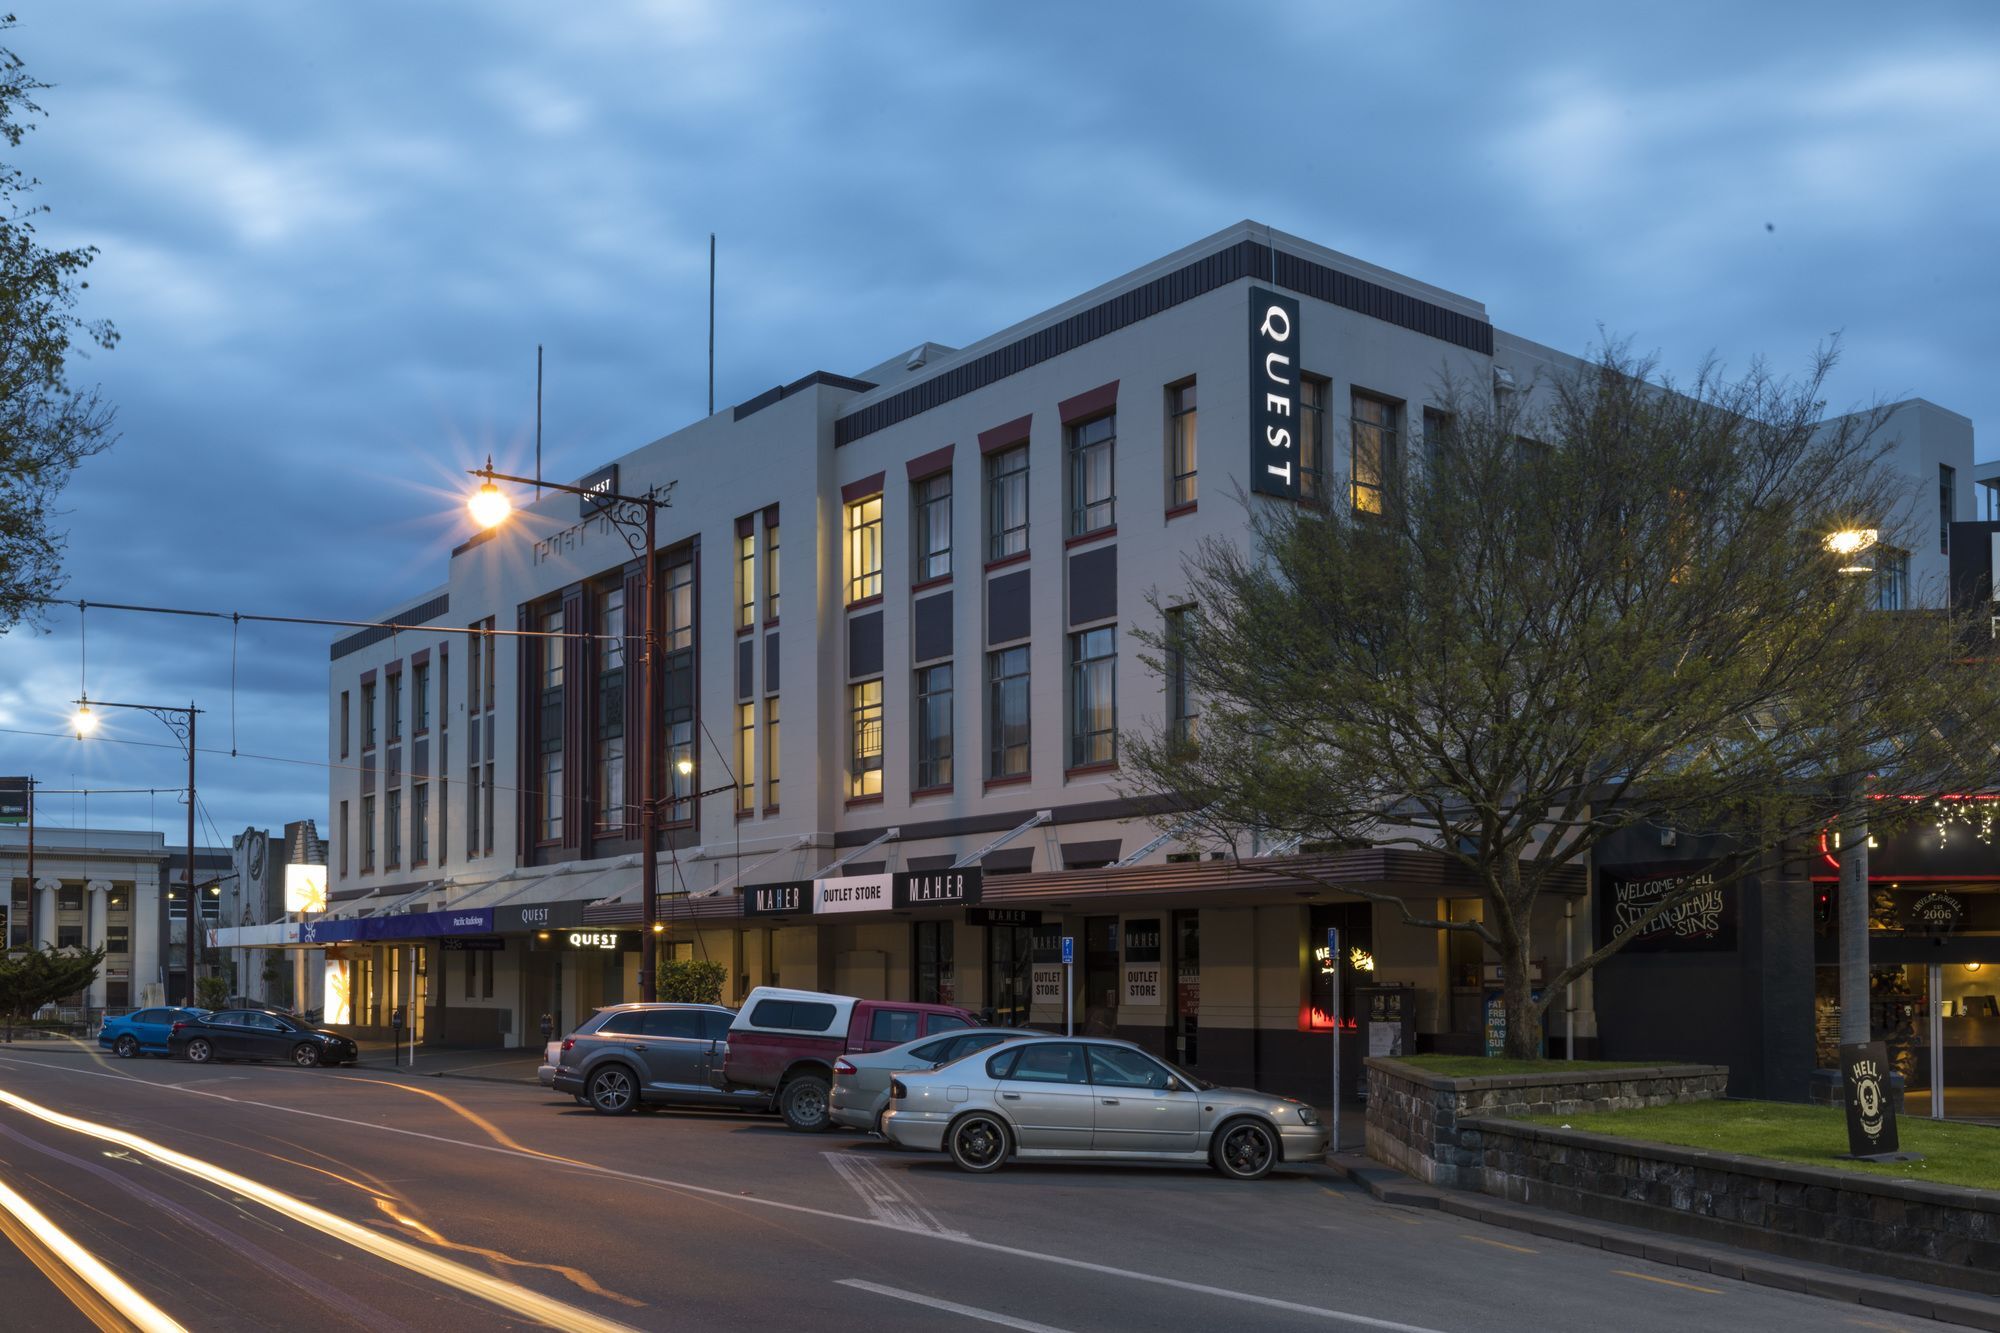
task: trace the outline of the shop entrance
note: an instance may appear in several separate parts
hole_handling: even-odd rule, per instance
[[[1094,916],[1086,918],[1084,933],[1084,989],[1081,1031],[1089,1035],[1114,1036],[1120,985],[1119,918],[1115,916]]]
[[[1029,1022],[1034,928],[1029,926],[992,926],[986,928],[986,950],[987,1000],[993,1023],[1005,1026],[1022,1026]]]

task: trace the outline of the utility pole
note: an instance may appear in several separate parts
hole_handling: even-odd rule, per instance
[[[716,233],[710,233],[708,362],[708,415],[714,415],[715,313],[716,245]]]

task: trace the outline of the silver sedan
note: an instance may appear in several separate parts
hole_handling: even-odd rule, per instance
[[[994,1027],[964,1029],[926,1037],[881,1051],[846,1054],[835,1062],[829,1105],[830,1118],[833,1124],[860,1130],[878,1130],[880,1118],[888,1106],[891,1076],[898,1072],[929,1069],[1023,1036],[1047,1035],[1029,1029]]]
[[[975,1054],[934,1070],[894,1075],[882,1133],[899,1148],[947,1152],[960,1169],[980,1174],[996,1170],[1011,1158],[1027,1159],[1207,1163],[1231,1179],[1258,1180],[1278,1162],[1318,1161],[1326,1151],[1329,1135],[1312,1107],[1294,1100],[1248,1090],[1216,1088],[1168,1065],[1132,1043],[1117,1040],[1052,1037],[1012,1041],[994,1052]]]

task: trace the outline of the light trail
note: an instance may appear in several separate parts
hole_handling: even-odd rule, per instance
[[[0,1102],[43,1122],[103,1142],[118,1144],[201,1181],[232,1192],[385,1261],[466,1292],[512,1313],[570,1333],[635,1333],[630,1327],[475,1269],[338,1216],[257,1181],[167,1147],[142,1136],[48,1109],[0,1088]],[[105,1279],[124,1285],[79,1247],[69,1242],[78,1255],[101,1271]],[[142,1328],[186,1333],[170,1321]]]
[[[135,1328],[146,1333],[187,1333],[184,1327],[146,1299],[13,1189],[0,1181],[0,1209],[7,1214],[5,1229],[25,1255],[88,1317],[102,1329],[122,1330]]]

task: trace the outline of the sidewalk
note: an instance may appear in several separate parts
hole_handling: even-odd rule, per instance
[[[366,1039],[358,1043],[361,1050],[359,1065],[373,1070],[398,1069],[413,1075],[458,1078],[538,1086],[538,1071],[542,1058],[542,1047],[501,1049],[497,1048],[461,1049],[417,1047],[413,1059],[406,1046],[399,1052],[390,1042]]]

